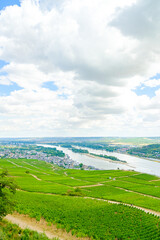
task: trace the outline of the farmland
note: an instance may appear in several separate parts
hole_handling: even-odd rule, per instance
[[[140,173],[132,171],[110,170],[95,170],[89,171],[70,169],[63,169],[55,165],[38,160],[30,159],[0,159],[0,165],[1,169],[8,169],[10,176],[14,178],[18,186],[17,192],[15,196],[16,204],[15,210],[19,213],[27,215],[39,221],[43,217],[49,224],[56,224],[58,228],[62,228],[78,237],[90,237],[90,239],[99,239],[103,240],[110,239],[160,239],[160,218],[150,213],[155,212],[160,216],[160,179],[155,176]],[[141,210],[137,207],[147,209],[148,214]],[[119,204],[112,204],[108,201],[114,201]]]
[[[104,202],[87,199],[59,196],[54,196],[46,195],[42,198],[41,194],[34,193],[30,193],[18,192],[16,197],[22,201],[17,204],[17,210],[18,212],[27,214],[35,218],[40,219],[42,215],[47,221],[57,224],[60,228],[65,228],[68,232],[71,231],[79,237],[84,237],[88,236],[94,239],[125,239],[129,238],[134,239],[137,237],[141,239],[146,239],[149,234],[155,239],[159,237],[159,231],[157,225],[160,221],[160,219],[137,209],[129,207],[122,205],[111,204]],[[150,229],[152,229],[152,233],[150,233]],[[47,201],[47,206],[44,205]]]
[[[34,231],[30,231],[29,229],[22,230],[21,228],[14,224],[8,223],[6,222],[8,221],[1,221],[0,224],[0,239],[5,240],[9,239],[22,240],[28,239],[33,240],[50,240],[43,234],[38,234],[38,233]],[[52,239],[55,240],[57,239]]]

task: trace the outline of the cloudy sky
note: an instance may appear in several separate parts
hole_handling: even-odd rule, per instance
[[[0,137],[84,136],[160,136],[160,131],[160,4],[160,0],[56,0],[0,0],[0,132]]]

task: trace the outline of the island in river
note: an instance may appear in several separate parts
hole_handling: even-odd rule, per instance
[[[123,160],[118,159],[117,157],[100,154],[97,154],[91,153],[87,150],[86,149],[76,148],[72,146],[68,149],[72,150],[72,152],[77,153],[84,154],[91,157],[96,157],[104,159],[102,160],[106,160],[108,161],[122,163],[126,164],[127,162]]]
[[[127,163],[127,161],[121,160],[116,157],[112,156],[104,155],[102,154],[98,155],[100,154],[89,153],[90,156],[96,156],[94,157],[105,158],[103,159],[108,160],[116,162]]]

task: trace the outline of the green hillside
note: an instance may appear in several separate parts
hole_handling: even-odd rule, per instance
[[[160,216],[160,178],[150,175],[132,171],[110,170],[97,170],[89,171],[69,169],[65,170],[43,161],[23,159],[0,159],[0,165],[1,169],[8,169],[10,176],[13,176],[19,187],[15,196],[16,204],[15,210],[21,214],[25,214],[38,220],[44,218],[47,222],[56,224],[58,228],[64,229],[79,237],[90,237],[90,239],[99,239],[103,240],[112,239],[160,239],[160,217],[145,212],[137,208],[146,208],[148,212],[157,212]],[[109,203],[108,200],[117,202],[118,204]]]

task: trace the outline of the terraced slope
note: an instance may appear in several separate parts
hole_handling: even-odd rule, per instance
[[[75,235],[79,237],[90,237],[90,239],[148,239],[160,239],[160,179],[154,176],[143,174],[137,172],[114,170],[94,171],[72,170],[61,169],[51,164],[36,160],[18,159],[0,159],[0,168],[7,168],[11,176],[14,177],[19,187],[15,197],[16,201],[16,211],[22,214],[28,215],[38,221],[43,218],[50,223],[56,224],[58,228],[63,228]]]

